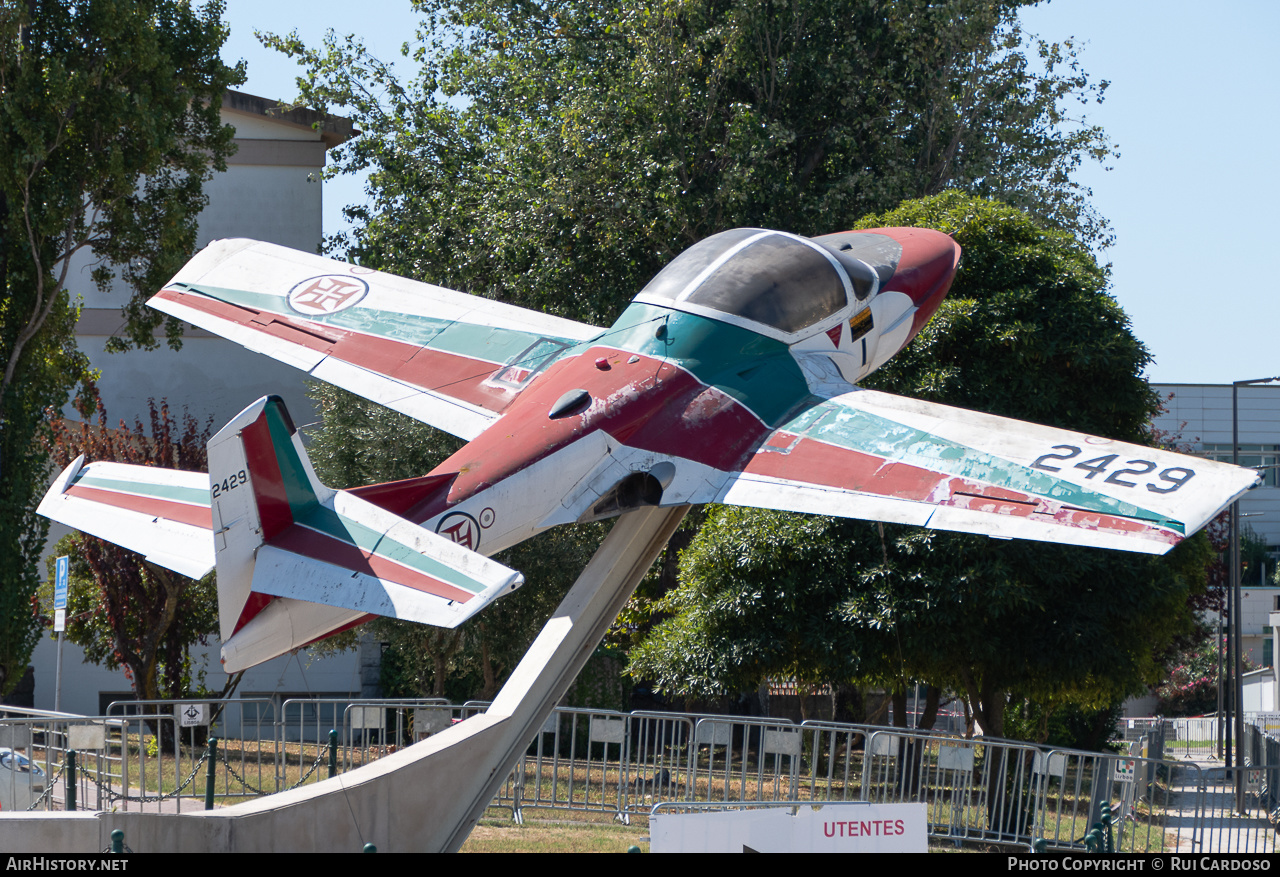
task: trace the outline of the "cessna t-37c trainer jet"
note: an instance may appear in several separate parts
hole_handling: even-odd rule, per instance
[[[937,309],[952,281],[961,251],[949,237],[929,230],[888,228],[813,238],[760,229],[729,230],[694,245],[654,277],[610,329],[597,328],[248,239],[218,241],[199,254],[150,302],[153,307],[470,441],[459,452],[422,477],[341,492],[320,485],[282,401],[264,397],[239,414],[209,442],[209,475],[79,460],[62,472],[39,509],[46,516],[144,553],[153,562],[192,577],[217,568],[224,667],[236,671],[381,614],[452,628],[522,582],[522,576],[487,557],[554,525],[606,518],[640,507],[716,502],[904,523],[951,530],[1161,554],[1199,528],[1258,480],[1252,470],[857,388],[856,384],[904,347]]]

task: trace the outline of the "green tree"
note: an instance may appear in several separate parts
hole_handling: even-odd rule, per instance
[[[303,63],[299,101],[319,109],[341,109],[366,133],[339,149],[329,173],[369,171],[368,204],[347,209],[358,228],[328,245],[363,264],[586,321],[608,324],[660,267],[693,242],[729,227],[757,225],[813,234],[846,228],[851,218],[955,186],[1022,204],[1050,225],[1071,228],[1090,240],[1105,241],[1108,232],[1069,175],[1081,161],[1111,156],[1112,146],[1099,127],[1068,122],[1065,108],[1102,99],[1105,86],[1081,72],[1071,44],[1036,44],[1020,31],[1015,14],[1031,0],[780,0],[768,3],[680,0],[665,4],[425,0],[419,43],[406,49],[420,69],[407,84],[351,37],[308,49],[295,36],[264,39]],[[670,551],[656,586],[644,587],[626,615],[633,632],[647,629],[644,605],[674,582],[675,554]]]
[[[218,118],[222,92],[243,77],[220,61],[218,53],[226,35],[220,1],[197,7],[180,0],[0,0],[0,583],[0,694],[15,684],[40,633],[31,603],[40,582],[38,562],[48,527],[34,512],[47,475],[45,409],[63,407],[77,383],[88,375],[87,361],[74,345],[76,309],[65,288],[72,266],[89,265],[100,288],[125,287],[125,327],[117,344],[152,346],[159,317],[142,306],[145,300],[194,250],[196,218],[205,201],[201,187],[214,168],[223,170],[233,134]],[[168,325],[170,342],[178,343],[177,321]]]
[[[123,668],[139,700],[186,698],[195,684],[203,690],[203,678],[193,679],[189,649],[216,634],[218,625],[216,585],[212,574],[197,581],[147,562],[141,555],[92,536],[74,532],[59,541],[54,553],[71,557],[66,637],[85,650],[86,659],[112,669]],[[190,414],[175,419],[166,404],[150,402],[149,424],[119,422],[118,428],[109,428],[106,411],[99,407],[97,424],[70,424],[58,417],[52,417],[52,455],[56,466],[64,467],[82,453],[91,459],[203,472],[207,470],[207,444],[213,421],[201,425]],[[239,674],[228,677],[222,696],[234,689]],[[51,583],[46,588],[46,603],[52,598]],[[53,557],[47,563],[52,574]]]
[[[715,693],[754,685],[765,675],[797,674],[835,683],[855,678],[902,691],[917,681],[963,693],[986,733],[1000,735],[1009,698],[1030,698],[1051,710],[1061,703],[1102,708],[1159,680],[1159,657],[1174,635],[1191,629],[1187,595],[1203,587],[1212,549],[1203,535],[1187,540],[1163,558],[1068,546],[1008,541],[843,519],[800,519],[780,513],[715,507],[681,564],[681,587],[667,601],[675,615],[632,654],[632,671],[676,692]],[[965,252],[949,297],[915,342],[873,377],[878,389],[1141,443],[1158,401],[1141,376],[1149,358],[1106,288],[1106,273],[1070,234],[1044,228],[1019,210],[950,192],[865,219],[862,225],[928,226],[954,235]]]
[[[371,266],[587,321],[607,324],[663,264],[694,242],[728,227],[758,225],[813,235],[846,228],[851,218],[954,186],[1026,205],[1051,224],[1085,230],[1092,240],[1107,234],[1069,174],[1082,159],[1107,157],[1112,148],[1100,128],[1066,122],[1066,105],[1101,98],[1103,88],[1080,71],[1070,44],[1025,46],[1015,13],[1030,0],[805,0],[639,3],[429,0],[421,2],[423,43],[411,48],[420,73],[407,86],[351,37],[308,50],[295,36],[266,41],[303,61],[300,101],[319,109],[340,107],[366,133],[340,149],[331,173],[369,170],[369,204],[349,209],[356,231],[329,244]]]
[[[1197,716],[1214,712],[1217,708],[1219,663],[1225,640],[1210,630],[1204,630],[1199,638],[1178,651],[1171,660],[1166,679],[1156,690],[1159,700],[1158,710],[1162,716]],[[1229,657],[1226,661],[1224,682],[1229,685],[1233,674]],[[1245,655],[1242,666],[1246,673],[1255,668]]]

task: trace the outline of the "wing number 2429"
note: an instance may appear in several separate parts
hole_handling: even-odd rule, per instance
[[[217,498],[221,495],[247,483],[247,473],[242,469],[219,482],[215,481],[211,483],[212,491],[212,497]]]
[[[1181,467],[1172,467],[1162,470],[1152,480],[1145,477],[1156,470],[1157,464],[1148,460],[1137,459],[1125,461],[1122,467],[1112,468],[1120,455],[1111,454],[1073,464],[1073,468],[1085,470],[1087,479],[1106,473],[1105,483],[1129,487],[1138,487],[1138,482],[1129,478],[1142,479],[1149,491],[1160,493],[1173,492],[1188,482],[1196,474],[1193,470]],[[1069,461],[1083,453],[1079,447],[1059,444],[1052,449],[1060,453],[1046,453],[1032,462],[1032,467],[1051,472],[1060,472],[1062,467],[1051,465],[1049,461]]]

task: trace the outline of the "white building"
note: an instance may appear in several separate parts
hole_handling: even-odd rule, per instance
[[[1280,588],[1271,581],[1280,558],[1280,468],[1280,391],[1280,385],[1253,385],[1238,388],[1239,465],[1259,468],[1264,484],[1241,499],[1241,521],[1259,536],[1268,548],[1268,561],[1260,568],[1249,568],[1242,576],[1242,651],[1255,666],[1275,668],[1275,629],[1280,623]],[[1232,389],[1231,385],[1161,384],[1153,385],[1165,401],[1165,413],[1156,419],[1156,426],[1169,433],[1192,452],[1226,462],[1232,461]],[[1265,709],[1280,709],[1280,703],[1265,705]]]
[[[328,150],[357,134],[349,120],[300,109],[288,110],[256,96],[230,91],[225,94],[221,118],[236,129],[237,153],[228,159],[228,169],[206,184],[209,203],[199,219],[199,247],[219,238],[250,237],[316,253],[322,242],[322,171]],[[215,430],[254,400],[271,392],[282,396],[299,425],[314,420],[313,408],[305,395],[303,373],[202,331],[189,329],[181,351],[160,350],[106,354],[106,340],[121,327],[123,294],[102,294],[91,281],[87,262],[67,285],[85,299],[77,334],[79,346],[102,373],[100,390],[110,420],[147,420],[147,400],[165,398],[179,415],[184,405],[201,422],[212,415]],[[370,693],[377,683],[377,654],[346,655],[320,660],[302,654],[272,660],[246,673],[237,690],[242,697],[313,695],[352,697]],[[64,645],[61,709],[72,712],[99,715],[111,700],[132,698],[130,685],[122,671],[112,672],[85,662],[78,647]],[[36,708],[54,708],[56,644],[44,637],[34,653]],[[218,645],[215,641],[202,651],[210,688],[218,689],[225,678],[218,664]],[[54,526],[50,544],[67,529]]]

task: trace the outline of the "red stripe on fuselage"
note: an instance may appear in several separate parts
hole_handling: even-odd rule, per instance
[[[455,504],[539,461],[598,429],[633,448],[691,460],[725,471],[738,471],[771,432],[751,410],[727,394],[707,385],[672,362],[605,347],[594,347],[584,353],[558,361],[532,383],[499,421],[439,466],[433,473],[458,473],[444,504]],[[593,401],[582,413],[552,420],[548,414],[562,395],[572,389],[586,390]],[[443,509],[436,504],[415,512],[415,518],[422,522]],[[609,367],[600,369],[596,360],[604,360]]]
[[[502,412],[517,395],[516,388],[483,383],[505,365],[324,324],[316,324],[284,315],[233,305],[199,294],[167,289],[158,294],[160,298],[320,353],[425,390],[433,391],[496,413]]]
[[[345,492],[365,500],[385,510],[402,517],[408,515],[412,509],[434,501],[439,498],[442,502],[448,486],[457,473],[446,472],[389,482],[374,484],[353,488]]]
[[[197,506],[153,497],[122,493],[104,489],[74,485],[65,490],[66,494],[98,503],[202,528],[208,530],[212,530],[211,511],[209,507]]]
[[[475,594],[375,554],[370,553],[325,533],[295,524],[270,541],[271,545],[299,555],[385,580],[452,601],[468,602]]]
[[[241,629],[254,617],[266,608],[277,597],[256,592],[251,592],[233,629],[233,634]]]

